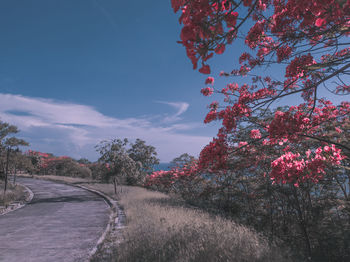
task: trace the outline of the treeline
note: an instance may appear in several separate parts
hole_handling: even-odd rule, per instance
[[[192,204],[226,216],[246,225],[251,226],[268,237],[273,242],[277,242],[289,248],[293,251],[296,260],[331,261],[350,261],[350,152],[345,150],[346,158],[340,161],[338,167],[331,165],[326,165],[314,171],[319,173],[318,181],[307,179],[299,184],[276,182],[269,176],[274,164],[273,160],[288,149],[288,145],[281,143],[269,146],[261,143],[245,143],[240,141],[249,141],[249,135],[253,129],[249,126],[242,126],[236,134],[230,138],[230,152],[225,160],[224,168],[214,170],[213,165],[223,165],[220,158],[220,151],[215,152],[218,159],[210,158],[211,163],[205,170],[198,160],[185,155],[178,158],[178,163],[169,171],[158,171],[149,176],[146,183],[148,187],[164,192],[175,193]],[[350,119],[346,117],[334,122],[328,122],[322,123],[323,131],[320,135],[320,139],[329,139],[350,149]],[[297,145],[297,151],[309,154],[310,163],[313,155],[317,160],[317,154],[322,152],[336,158],[337,152],[333,152],[331,146],[323,145],[310,139]],[[280,168],[289,168],[291,172],[298,172],[299,167],[289,164],[288,159],[283,159],[288,163]],[[269,112],[268,116],[272,117],[274,112]],[[303,161],[293,163],[302,165]],[[334,131],[334,127],[339,127],[338,131]]]
[[[46,175],[65,176],[85,178],[92,178],[92,173],[89,167],[91,163],[87,160],[82,159],[77,161],[70,157],[66,156],[55,156],[52,154],[29,150],[29,151],[24,154],[29,158],[31,165],[31,169],[27,170],[30,174]]]
[[[145,141],[138,139],[133,143],[128,141],[128,139],[114,139],[103,141],[96,146],[96,150],[101,154],[97,162],[91,162],[87,159],[74,160],[73,158],[66,156],[61,156],[57,157],[52,154],[28,150],[25,155],[30,161],[30,168],[26,169],[30,173],[34,173],[40,175],[48,175],[65,176],[87,178],[103,182],[113,182],[116,188],[117,184],[136,185],[141,185],[144,183],[146,176],[154,171],[154,165],[158,164],[159,162],[155,148],[146,144]]]
[[[24,152],[20,150],[21,147],[30,145],[25,141],[14,136],[20,131],[16,126],[0,121],[0,179],[5,180],[5,192],[9,174],[13,174],[16,180],[16,174],[20,171],[30,174],[64,176],[87,178],[103,182],[113,182],[116,190],[117,184],[138,185],[144,184],[145,178],[154,171],[154,165],[159,164],[156,151],[154,147],[146,144],[143,140],[137,139],[133,142],[129,142],[128,139],[115,139],[102,141],[95,147],[100,156],[97,162],[92,162],[87,159],[82,159],[76,160],[67,156],[56,156],[50,153],[46,153],[30,150]]]

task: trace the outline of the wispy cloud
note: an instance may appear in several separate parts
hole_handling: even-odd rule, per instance
[[[91,106],[63,102],[50,99],[44,99],[8,94],[0,94],[0,119],[15,125],[19,127],[21,131],[20,135],[31,143],[31,148],[60,155],[69,155],[76,158],[85,157],[92,159],[96,159],[97,155],[93,147],[100,141],[104,139],[129,137],[131,139],[141,138],[149,144],[155,146],[162,161],[168,161],[177,156],[185,152],[195,155],[197,155],[202,147],[210,141],[209,137],[184,134],[185,130],[193,129],[196,125],[192,123],[175,123],[188,108],[188,104],[184,102],[160,102],[169,105],[177,110],[173,115],[164,116],[163,121],[152,121],[152,118],[132,117],[123,119],[104,115]]]
[[[173,102],[161,101],[157,101],[157,103],[165,104],[170,106],[177,110],[174,114],[170,115],[168,115],[165,117],[164,117],[163,121],[167,123],[174,122],[181,120],[180,114],[181,115],[186,112],[189,107],[189,104],[185,102]]]

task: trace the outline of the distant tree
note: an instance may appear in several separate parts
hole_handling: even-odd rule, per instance
[[[126,151],[129,155],[135,162],[139,162],[141,167],[140,172],[139,172],[142,176],[141,180],[143,178],[148,174],[154,171],[154,165],[160,164],[159,163],[159,159],[155,156],[157,156],[157,153],[155,147],[148,145],[146,145],[146,142],[140,139],[136,139],[135,143],[131,143],[130,148]]]
[[[18,132],[17,127],[4,122],[0,121],[0,152],[1,160],[0,165],[1,163],[1,168],[0,172],[1,172],[0,176],[3,180],[5,178],[6,160],[6,148],[4,144],[5,141],[4,141],[7,136],[13,133],[17,133]]]
[[[46,161],[45,169],[45,173],[51,175],[49,174],[60,176],[80,177],[85,178],[91,178],[91,170],[87,167],[81,164],[69,157],[52,157]]]
[[[16,174],[16,170],[23,172],[29,173],[29,174],[33,173],[33,172],[35,168],[32,163],[31,159],[27,154],[20,151],[15,151],[15,154],[12,156],[14,160],[10,162],[13,162],[12,168],[14,169],[14,181],[13,181],[15,184]]]
[[[107,141],[102,141],[96,148],[100,155],[99,162],[104,164],[108,170],[108,176],[113,180],[115,191],[117,193],[116,187],[118,183],[124,182],[130,185],[142,183],[147,175],[153,171],[153,166],[159,163],[159,161],[156,157],[157,154],[153,146],[146,145],[145,141],[138,139],[133,143],[129,143],[128,139],[114,139]]]
[[[25,140],[16,138],[16,137],[12,136],[20,131],[18,129],[16,126],[3,122],[0,121],[0,152],[2,156],[3,154],[2,160],[3,158],[2,164],[4,175],[4,179],[5,183],[4,188],[4,194],[6,193],[8,181],[9,161],[10,161],[11,151],[15,149],[18,150],[19,145],[20,146],[27,146],[29,145]]]
[[[181,155],[180,156],[175,158],[170,162],[170,166],[168,167],[172,168],[177,167],[181,168],[188,164],[189,164],[195,160],[195,157],[188,154],[189,153],[185,153]]]
[[[90,162],[89,160],[85,158],[80,158],[82,159],[77,160],[78,163],[86,165],[91,164],[91,160]]]
[[[25,155],[18,149],[14,150],[10,156],[9,165],[9,170],[10,168],[12,175],[13,173],[13,184],[16,184],[16,179],[17,171],[22,170],[26,170],[30,169],[31,163],[29,158]]]
[[[101,162],[95,162],[90,164],[89,167],[92,173],[92,177],[94,180],[98,180],[102,182],[106,182],[108,183],[110,179],[110,169],[109,165],[104,163],[100,161]]]
[[[36,173],[39,174],[41,169],[43,166],[44,159],[45,159],[49,158],[49,154],[38,152],[40,151],[36,151],[28,150],[26,153],[27,156],[30,160],[33,167],[33,168],[29,170],[30,174]]]
[[[128,173],[132,173],[137,171],[136,163],[127,153],[126,147],[128,143],[127,139],[122,140],[118,139],[114,139],[109,141],[106,140],[101,142],[100,144],[96,146],[96,149],[100,154],[99,162],[101,162],[108,166],[109,171],[109,175],[113,182],[114,186],[115,194],[117,194],[117,185],[121,179],[132,175]]]

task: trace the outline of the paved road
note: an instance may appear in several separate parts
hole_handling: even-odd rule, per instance
[[[109,208],[102,198],[94,194],[82,189],[52,182],[27,178],[19,178],[17,181],[27,186],[33,191],[34,197],[31,203],[24,207],[4,215],[0,216],[0,261],[13,262],[82,261],[86,261],[89,252],[94,246],[103,232],[108,222],[109,216]]]

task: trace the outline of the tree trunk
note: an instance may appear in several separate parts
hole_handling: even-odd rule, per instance
[[[117,183],[116,178],[115,176],[113,180],[114,188],[115,195],[117,195]]]
[[[5,177],[4,193],[4,197],[7,189],[8,179],[8,174],[9,160],[10,152],[10,148],[7,148],[7,155],[6,162]]]
[[[312,261],[312,256],[310,240],[308,231],[306,225],[305,220],[303,217],[303,216],[299,201],[295,187],[292,186],[293,193],[295,200],[296,204],[296,208],[298,216],[299,224],[300,228],[301,228],[307,250],[307,259],[310,261]]]
[[[15,165],[14,170],[14,175],[13,180],[13,184],[16,185],[16,177],[17,169]]]

